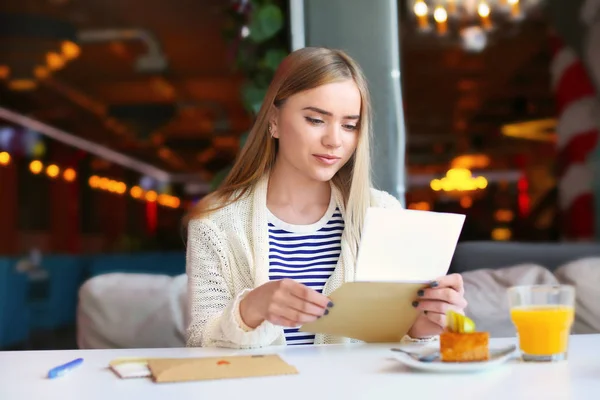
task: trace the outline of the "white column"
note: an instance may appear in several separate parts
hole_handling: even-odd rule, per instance
[[[290,19],[291,31],[291,47],[292,51],[305,47],[305,23],[304,4],[304,0],[289,0]]]
[[[396,0],[303,0],[305,39],[305,46],[320,46],[342,49],[354,58],[362,67],[370,85],[374,113],[373,168],[374,185],[378,188],[387,191],[395,196],[405,205],[405,143],[406,137],[402,102],[400,60],[398,8]],[[300,42],[298,38],[294,39],[297,27],[294,14],[300,9],[291,8],[293,46]],[[291,5],[297,2],[291,0]]]

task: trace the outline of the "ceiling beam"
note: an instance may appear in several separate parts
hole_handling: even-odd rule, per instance
[[[132,157],[65,131],[59,129],[34,119],[5,108],[0,107],[0,117],[14,124],[28,128],[69,146],[74,147],[126,168],[155,179],[162,182],[185,183],[191,183],[206,184],[194,174],[174,174],[161,169]],[[208,184],[206,187],[208,192]]]

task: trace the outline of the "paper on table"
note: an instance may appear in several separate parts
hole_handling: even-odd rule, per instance
[[[118,376],[122,379],[151,377],[151,373],[148,367],[148,359],[142,358],[117,358],[119,359],[112,360],[109,364],[109,368]]]
[[[424,288],[432,280],[447,273],[464,221],[465,215],[427,212],[399,209],[370,208],[367,213],[356,266],[355,281],[346,283],[330,295],[334,306],[329,313],[316,321],[304,325],[299,329],[304,332],[323,333],[352,338],[368,342],[397,342],[407,333],[420,313],[411,304],[417,297],[418,290]]]
[[[429,281],[446,274],[449,268],[465,219],[465,215],[402,209],[368,208],[365,219],[355,272],[355,281],[382,281],[386,282],[401,281]]]

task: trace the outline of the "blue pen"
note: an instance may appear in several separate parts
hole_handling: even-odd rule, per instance
[[[48,373],[48,378],[51,379],[57,378],[64,375],[68,372],[77,367],[83,363],[83,358],[78,358],[74,360],[62,365],[52,368]]]

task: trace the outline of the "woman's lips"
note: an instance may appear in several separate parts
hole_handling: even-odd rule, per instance
[[[313,156],[320,162],[326,165],[332,165],[338,162],[340,159],[339,157],[327,155],[319,154],[314,154]]]

